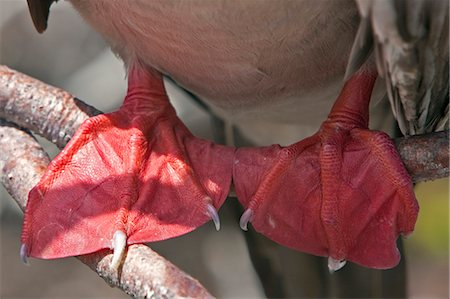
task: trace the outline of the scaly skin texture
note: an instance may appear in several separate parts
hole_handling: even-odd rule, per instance
[[[179,120],[166,95],[160,74],[147,71],[138,66],[133,66],[129,73],[129,89],[123,105],[117,112],[96,116],[86,121],[62,152],[51,162],[47,172],[35,188],[31,190],[25,216],[22,237],[22,241],[28,249],[28,255],[43,258],[55,258],[85,254],[110,247],[114,232],[118,230],[126,233],[128,244],[141,243],[172,238],[189,232],[210,220],[206,206],[211,203],[217,210],[222,205],[228,193],[231,179],[234,149],[195,138]]]
[[[321,256],[329,256],[336,260],[347,260],[372,268],[390,268],[398,264],[400,256],[396,246],[396,240],[400,233],[407,234],[413,231],[418,212],[418,205],[413,192],[413,184],[391,140],[385,133],[368,130],[368,109],[370,96],[376,77],[376,72],[364,70],[356,74],[346,83],[329,116],[315,135],[285,148],[275,145],[259,149],[249,148],[240,148],[236,154],[234,172],[234,181],[236,193],[242,205],[251,211],[246,214],[255,229],[280,244],[302,251]]]

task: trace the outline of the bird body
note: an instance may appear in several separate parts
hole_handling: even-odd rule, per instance
[[[359,21],[357,8],[353,1],[221,1],[136,1],[133,6],[123,1],[94,1],[70,0],[86,21],[103,35],[126,64],[136,61],[155,69],[172,78],[179,84],[203,100],[219,116],[243,127],[261,123],[284,126],[301,125],[316,129],[325,118],[341,87],[348,58]]]

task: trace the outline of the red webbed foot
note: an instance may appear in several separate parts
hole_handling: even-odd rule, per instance
[[[372,268],[389,268],[398,264],[400,257],[396,244],[399,234],[408,234],[413,231],[418,212],[418,205],[413,192],[413,184],[392,141],[385,133],[368,130],[368,105],[376,74],[368,71],[361,71],[347,81],[328,118],[316,134],[288,147],[272,146],[260,149],[242,148],[236,154],[233,178],[238,199],[246,209],[241,218],[241,226],[245,231],[249,220],[256,231],[281,244],[301,251],[321,256],[328,256],[330,270],[336,270],[342,267],[347,260]]]
[[[62,152],[50,164],[48,170],[36,187],[30,191],[23,229],[21,255],[43,258],[56,258],[86,254],[106,248],[123,249],[126,244],[142,243],[167,239],[185,234],[212,219],[218,229],[220,225],[216,210],[222,205],[228,193],[231,182],[234,149],[214,144],[194,137],[178,118],[166,95],[161,75],[135,66],[129,72],[128,92],[123,105],[117,112],[96,116],[86,121]]]

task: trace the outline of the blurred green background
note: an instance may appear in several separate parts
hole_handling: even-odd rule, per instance
[[[420,205],[420,211],[419,216],[414,233],[405,241],[406,252],[408,260],[409,288],[409,292],[413,298],[449,298],[449,188],[449,178],[429,182],[420,183],[415,187],[416,195]]]

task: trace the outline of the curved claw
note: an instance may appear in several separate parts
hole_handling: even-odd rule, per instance
[[[214,223],[216,230],[219,231],[220,229],[220,219],[218,214],[217,211],[212,204],[207,204],[207,212],[209,216],[210,216]]]
[[[346,260],[338,260],[334,259],[331,257],[329,257],[328,260],[328,268],[330,273],[333,273],[337,271],[346,265]]]
[[[119,230],[115,232],[113,236],[112,243],[113,257],[110,265],[110,269],[117,270],[119,266],[125,251],[125,249],[127,242],[127,238],[126,234],[122,231]]]
[[[28,249],[26,245],[22,243],[20,247],[20,258],[24,265],[29,265],[28,258]]]
[[[406,239],[408,239],[412,236],[414,232],[410,232],[408,233],[401,233],[401,236]]]
[[[248,229],[248,223],[252,221],[253,215],[253,210],[251,209],[247,209],[242,215],[240,219],[240,226],[242,230],[247,231]]]

